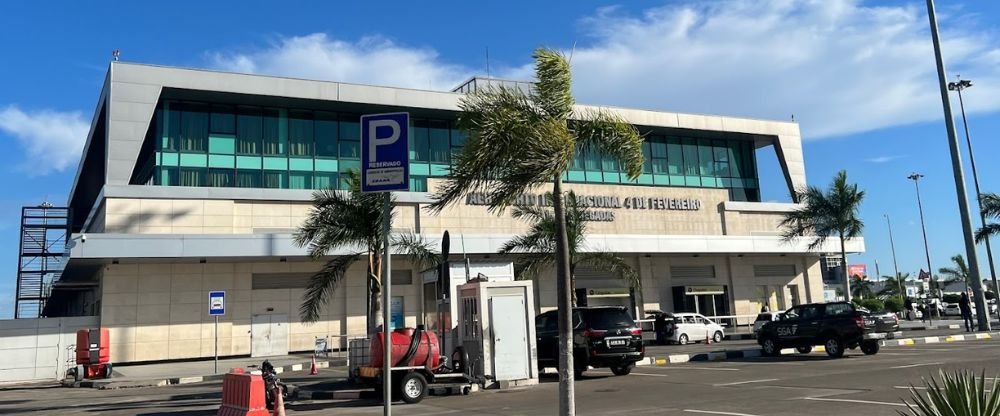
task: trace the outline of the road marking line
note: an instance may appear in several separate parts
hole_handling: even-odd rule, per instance
[[[922,354],[916,353],[903,353],[882,352],[878,353],[881,355],[900,356],[915,356],[920,355]]]
[[[918,367],[922,366],[939,365],[943,364],[943,362],[933,362],[931,363],[922,363],[906,365],[890,367],[890,369],[900,369]]]
[[[723,415],[732,416],[758,416],[756,415],[741,413],[727,412],[715,411],[697,410],[693,409],[685,409],[682,411],[690,413],[709,414]]]
[[[870,404],[885,405],[889,406],[906,407],[906,404],[885,402],[863,400],[847,399],[823,398],[805,397],[804,400],[820,401],[843,402]]]
[[[717,368],[713,367],[703,367],[681,366],[666,366],[661,368],[665,369],[676,370],[676,369],[695,370],[721,371],[739,371],[742,369],[736,368],[727,368],[721,367]]]
[[[780,379],[760,379],[758,380],[752,380],[736,382],[716,384],[712,385],[716,387],[726,386],[730,386],[747,384],[777,381]]]

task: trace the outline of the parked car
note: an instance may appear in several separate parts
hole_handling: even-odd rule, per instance
[[[642,339],[642,332],[624,307],[581,307],[573,309],[573,347],[575,372],[578,377],[589,367],[598,368],[610,368],[615,375],[628,375],[632,370],[636,362],[643,359],[645,350]],[[538,362],[538,368],[558,366],[558,334],[557,311],[550,311],[536,317],[536,327]]]
[[[674,313],[672,323],[668,323],[668,329],[666,338],[667,342],[683,345],[693,342],[703,341],[710,338],[712,342],[722,342],[724,338],[724,328],[720,325],[700,314],[694,313]]]
[[[886,333],[887,339],[893,339],[902,335],[900,330],[899,318],[897,314],[889,311],[869,311],[866,309],[858,306],[856,309],[869,317],[875,319],[876,326],[875,331],[879,333]]]
[[[758,334],[760,329],[768,322],[776,321],[780,319],[780,315],[784,312],[763,312],[758,314],[753,325],[753,332],[755,336]]]
[[[943,315],[948,316],[948,315],[961,316],[960,304],[956,303],[949,303],[945,305]],[[973,312],[975,309],[973,306],[972,308]]]
[[[887,333],[876,331],[876,319],[857,310],[852,304],[845,302],[831,302],[800,305],[789,309],[778,321],[768,322],[761,329],[758,340],[764,355],[771,356],[780,355],[781,348],[794,347],[801,353],[810,353],[814,345],[823,345],[828,356],[835,358],[842,357],[846,349],[860,348],[867,355],[877,354],[880,347],[879,340],[887,338]]]

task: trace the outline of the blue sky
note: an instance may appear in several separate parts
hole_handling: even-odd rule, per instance
[[[491,75],[523,79],[530,75],[530,53],[537,45],[573,50],[574,90],[580,102],[688,112],[796,120],[801,123],[809,183],[823,186],[842,168],[869,193],[862,210],[868,251],[851,262],[881,263],[883,274],[891,274],[892,263],[883,213],[892,216],[900,271],[914,273],[925,264],[913,186],[905,177],[914,170],[927,176],[921,181],[934,269],[944,265],[951,255],[964,252],[932,52],[923,1],[782,0],[686,1],[613,2],[595,1],[472,4],[457,1],[380,3],[364,2],[161,1],[157,2],[9,2],[0,6],[0,51],[7,65],[0,66],[0,169],[5,170],[0,199],[0,317],[11,317],[20,206],[47,200],[64,204],[112,49],[121,49],[122,60],[421,88],[447,89],[471,75],[485,73],[488,49]],[[966,98],[984,191],[1000,191],[999,166],[987,157],[1000,149],[1000,27],[1000,6],[995,2],[938,0],[949,71],[975,80]],[[787,193],[772,162],[760,164],[765,200],[787,200]]]

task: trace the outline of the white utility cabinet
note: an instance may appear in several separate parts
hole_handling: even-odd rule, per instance
[[[470,364],[475,373],[488,376],[487,387],[500,388],[538,384],[537,352],[535,338],[533,287],[531,281],[486,281],[470,282],[459,286],[456,300],[458,304],[458,330],[460,343],[470,357]]]

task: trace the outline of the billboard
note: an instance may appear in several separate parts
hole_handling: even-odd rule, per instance
[[[867,278],[866,268],[866,264],[852,264],[848,266],[848,275],[851,277],[858,277],[863,279]]]

